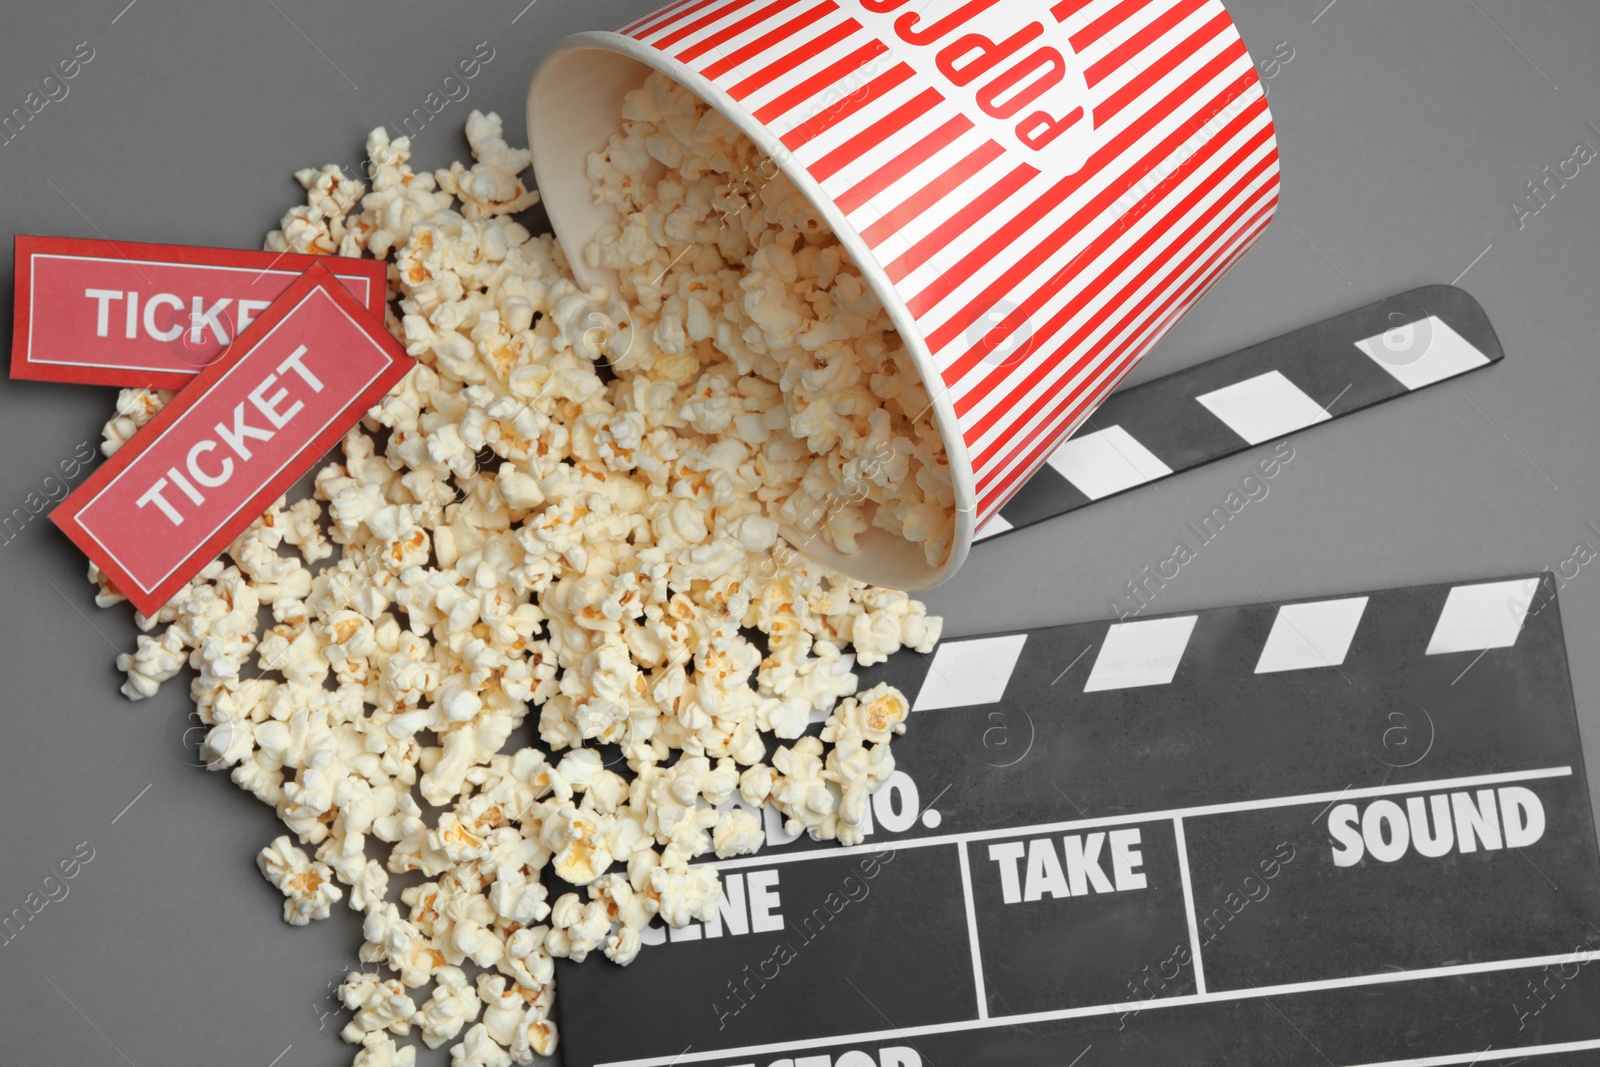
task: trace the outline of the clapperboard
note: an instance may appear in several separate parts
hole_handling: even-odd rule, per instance
[[[724,892],[716,919],[668,934],[658,929],[632,966],[558,963],[564,1056],[569,1066],[920,1067],[924,1065],[1429,1065],[1527,1062],[1559,1067],[1600,1061],[1600,865],[1553,579],[1545,575],[1045,628],[941,643],[931,655],[903,654],[861,673],[863,686],[892,681],[914,701],[909,732],[893,744],[899,770],[872,800],[873,830],[859,847],[777,837],[758,855],[720,862]]]
[[[1503,358],[1503,352],[1486,314],[1471,296],[1454,286],[1436,285],[1415,289],[1111,395],[975,536],[979,542],[1149,483],[1486,366]]]

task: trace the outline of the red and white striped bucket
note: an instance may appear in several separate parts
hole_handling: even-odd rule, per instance
[[[590,197],[584,162],[618,128],[623,96],[657,69],[701,96],[765,149],[831,225],[886,307],[933,393],[961,511],[951,555],[941,567],[928,567],[919,548],[879,532],[853,557],[833,554],[812,537],[805,550],[864,580],[915,590],[942,581],[962,564],[978,526],[991,517],[1264,230],[1279,193],[1276,142],[1266,98],[1243,42],[1219,0],[713,0],[679,0],[614,32],[581,33],[565,40],[533,77],[528,120],[536,177],[554,226],[582,282],[615,281],[583,264],[581,250],[616,214]]]

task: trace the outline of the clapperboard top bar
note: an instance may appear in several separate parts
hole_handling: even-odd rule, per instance
[[[1331,420],[1497,362],[1505,355],[1486,314],[1471,296],[1454,286],[1436,285],[1417,288],[1113,394],[976,535],[982,541]]]
[[[865,1067],[950,1062],[1065,1063],[1091,1043],[1098,1063],[1187,1062],[1288,1063],[1309,1051],[1272,1011],[1290,1012],[1337,1064],[1467,1062],[1489,1041],[1523,1055],[1600,1046],[1600,1021],[1584,1006],[1600,991],[1600,866],[1552,577],[1525,576],[961,638],[860,672],[863,685],[892,681],[914,702],[909,732],[894,743],[899,770],[873,800],[874,827],[861,847],[788,839],[774,818],[762,853],[722,862],[724,903],[713,922],[658,932],[632,967],[561,966],[569,1063]],[[638,1027],[597,1032],[584,1024],[618,1001],[637,1006]],[[1530,993],[1548,968],[1570,968],[1567,1006]],[[1367,1030],[1347,1026],[1353,1014],[1372,1017]]]

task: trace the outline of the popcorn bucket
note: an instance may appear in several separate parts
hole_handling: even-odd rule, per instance
[[[1263,91],[1241,37],[1217,0],[774,0],[679,0],[614,32],[585,32],[566,38],[536,72],[529,91],[528,128],[538,186],[579,280],[593,286],[617,281],[583,262],[582,250],[617,214],[591,196],[584,161],[619,129],[623,98],[656,69],[697,94],[766,151],[833,229],[887,310],[928,386],[954,481],[958,511],[954,541],[944,564],[930,567],[919,546],[875,529],[850,556],[810,538],[803,551],[865,581],[907,589],[925,588],[950,576],[963,562],[976,531],[1080,425],[1141,358],[1259,236],[1274,212],[1279,184],[1275,134]]]

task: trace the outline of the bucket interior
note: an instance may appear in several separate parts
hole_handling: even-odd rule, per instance
[[[655,66],[612,46],[645,48],[634,41],[607,33],[605,44],[572,42],[543,61],[530,84],[527,115],[529,141],[536,183],[556,236],[566,253],[575,277],[584,286],[606,286],[617,292],[618,278],[612,269],[591,267],[582,256],[601,228],[619,221],[613,206],[593,201],[586,163],[589,154],[604,150],[611,135],[618,130],[626,93],[641,87]],[[782,527],[783,538],[802,553],[867,583],[905,590],[923,590],[946,580],[963,563],[972,539],[973,509],[960,507],[963,497],[958,473],[956,529],[944,561],[930,566],[921,546],[875,526],[857,536],[857,551],[844,553],[826,543],[819,532]],[[909,315],[871,258],[810,179],[786,162],[782,168],[831,224],[857,266],[885,304],[927,380],[929,361],[909,339]],[[749,117],[719,103],[710,88],[668,70],[662,71],[721,111],[760,143]],[[963,447],[952,411],[936,413],[953,468]],[[863,508],[870,520],[871,504]]]
[[[529,142],[536,182],[557,239],[567,253],[576,280],[586,286],[605,285],[615,289],[618,280],[613,270],[591,267],[583,259],[583,252],[602,228],[619,220],[612,205],[594,202],[586,172],[588,154],[604,150],[611,135],[618,130],[626,93],[641,87],[651,71],[648,66],[622,53],[602,48],[574,48],[559,51],[540,67],[529,89],[528,117]]]

